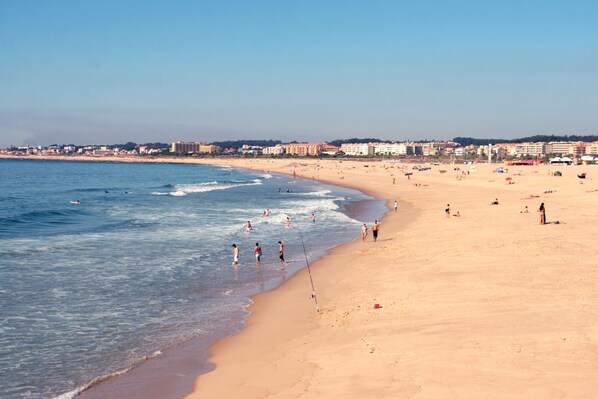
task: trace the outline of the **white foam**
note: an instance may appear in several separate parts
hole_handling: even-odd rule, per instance
[[[208,192],[216,190],[223,190],[232,188],[236,187],[257,185],[261,185],[262,181],[259,179],[255,179],[250,182],[236,181],[232,183],[207,182],[203,183],[187,184],[178,184],[174,186],[176,191],[167,194],[173,196],[183,196],[187,195],[191,193],[197,193]]]

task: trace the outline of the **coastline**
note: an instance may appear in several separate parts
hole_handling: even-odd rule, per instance
[[[363,191],[391,201],[394,194],[402,200],[397,216],[390,211],[383,220],[379,243],[355,241],[337,248],[311,268],[322,312],[317,316],[305,293],[307,278],[304,271],[276,291],[256,296],[247,327],[235,336],[218,341],[210,349],[216,370],[198,377],[193,394],[186,398],[389,397],[475,398],[480,397],[591,397],[598,387],[593,377],[598,371],[598,355],[592,349],[598,341],[597,311],[591,306],[598,298],[590,282],[597,276],[593,264],[597,212],[596,185],[594,180],[579,184],[575,176],[581,167],[568,167],[562,180],[550,175],[550,166],[526,167],[519,177],[515,168],[507,175],[492,172],[497,165],[481,165],[461,180],[458,173],[438,173],[438,169],[449,169],[447,164],[408,179],[397,173],[397,184],[393,186],[387,169],[343,161],[347,166],[342,173]],[[542,200],[553,210],[549,225],[541,226],[535,211]],[[333,172],[322,177],[308,167],[297,172],[297,176],[330,181],[339,177]],[[462,216],[446,218],[444,211],[447,203]],[[507,184],[505,177],[512,176],[516,184]],[[500,206],[488,205],[499,196]],[[520,213],[527,204],[531,212]],[[335,164],[319,161],[327,168]],[[409,213],[418,218],[405,219]]]
[[[377,243],[356,241],[335,248],[311,267],[322,312],[316,316],[305,269],[275,290],[255,296],[247,324],[238,334],[217,341],[210,349],[214,370],[197,378],[194,392],[187,398],[366,397],[502,398],[547,397],[592,397],[598,388],[594,377],[598,371],[598,312],[593,305],[598,299],[592,283],[598,275],[595,269],[595,237],[598,232],[598,190],[592,166],[551,167],[547,166],[522,167],[522,177],[514,166],[508,174],[492,173],[496,165],[477,165],[471,175],[458,179],[462,171],[437,172],[452,166],[442,165],[407,179],[395,168],[386,170],[381,162],[363,162],[339,161],[287,160],[276,161],[228,160],[227,165],[290,174],[295,170],[298,176],[346,187],[350,183],[371,196],[400,200],[399,213],[388,212],[383,220],[380,239]],[[547,204],[548,225],[541,226],[535,211],[541,201]],[[446,218],[443,210],[448,202],[462,216]],[[589,172],[590,179],[580,183],[575,176],[580,172]],[[550,175],[550,170],[565,170],[561,179]],[[499,206],[488,205],[496,197],[501,201]],[[505,183],[506,176],[514,178],[514,185]],[[390,173],[395,174],[397,184],[391,184]],[[530,214],[520,213],[528,205]]]
[[[207,356],[205,343],[201,344],[192,340],[168,349],[162,354],[148,358],[132,366],[127,370],[100,377],[93,381],[88,388],[84,388],[80,393],[76,391],[68,392],[57,397],[70,397],[75,396],[84,398],[121,397],[119,389],[124,387],[126,397],[141,397],[145,398],[152,397],[160,398],[169,397],[180,397],[191,391],[192,381],[199,372],[206,372],[212,367],[204,361]],[[366,208],[371,200],[355,203],[355,208]],[[131,396],[130,386],[136,386],[134,395]],[[63,161],[53,157],[47,161]],[[147,386],[139,383],[139,379],[144,382],[148,382]],[[376,213],[381,205],[375,205]],[[34,157],[26,160],[39,160]],[[354,209],[349,213],[356,213]],[[181,385],[187,385],[186,389]],[[138,393],[136,388],[140,388]]]

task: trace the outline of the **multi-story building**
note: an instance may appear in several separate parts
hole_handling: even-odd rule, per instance
[[[218,153],[221,151],[221,147],[216,145],[212,145],[202,144],[199,148],[199,153],[204,153],[213,154]]]
[[[552,145],[545,143],[541,142],[531,143],[522,143],[516,144],[515,149],[515,155],[522,156],[532,155],[533,156],[539,156],[547,154],[552,152]]]
[[[290,144],[286,144],[282,146],[285,148],[287,154],[293,155],[306,156],[315,156],[320,155],[322,145],[319,143],[292,143]]]
[[[283,155],[285,151],[284,147],[281,145],[275,145],[277,146],[265,147],[261,150],[264,155]]]
[[[598,155],[598,140],[597,142],[589,143],[587,145],[585,149],[585,153],[588,155]]]
[[[183,142],[179,141],[177,142],[173,142],[171,147],[171,151],[175,153],[215,153],[220,152],[220,147],[215,145],[209,145],[204,142]]]
[[[375,145],[371,143],[345,143],[341,145],[341,151],[345,153],[345,155],[352,156],[363,156],[374,155],[375,151]]]
[[[374,155],[406,155],[406,146],[401,143],[374,143]]]
[[[198,153],[201,145],[206,145],[206,143],[202,142],[187,142],[177,141],[179,142],[174,142],[172,143],[171,152],[176,153]]]

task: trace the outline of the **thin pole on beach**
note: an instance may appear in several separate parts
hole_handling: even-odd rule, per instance
[[[317,314],[318,313],[320,312],[318,303],[316,293],[312,276],[309,261],[307,255],[305,246],[303,238],[301,232],[302,231],[298,229],[302,244],[304,252],[306,262],[309,276],[311,284],[312,290],[312,295],[311,295],[315,302],[316,310]]]

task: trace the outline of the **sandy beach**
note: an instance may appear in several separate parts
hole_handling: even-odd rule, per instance
[[[430,170],[416,171],[411,164],[357,161],[287,159],[273,160],[212,159],[187,162],[219,164],[286,174],[352,187],[387,201],[390,210],[382,220],[379,239],[362,242],[356,230],[354,242],[335,248],[311,267],[321,313],[316,313],[308,274],[305,269],[276,290],[255,296],[246,327],[239,334],[217,341],[210,349],[215,370],[197,377],[194,390],[187,398],[553,398],[594,398],[598,389],[598,305],[596,245],[598,230],[598,170],[596,166],[508,166],[508,173],[496,173],[497,165],[430,165]],[[545,203],[547,224],[540,225],[539,204]],[[589,179],[579,180],[576,175],[587,171]],[[399,203],[398,211],[391,210],[395,199]],[[551,174],[556,170],[562,171],[562,178]]]
[[[215,370],[196,379],[195,391],[187,398],[316,398],[374,397],[379,398],[592,398],[598,391],[598,320],[596,280],[596,237],[598,233],[598,189],[592,166],[554,167],[508,167],[510,173],[493,173],[497,165],[476,165],[459,180],[468,165],[443,165],[405,177],[402,170],[378,162],[261,160],[228,162],[235,166],[286,173],[296,172],[298,176],[354,187],[380,198],[399,201],[398,212],[389,212],[382,221],[378,242],[358,240],[335,249],[311,268],[322,313],[316,314],[310,295],[309,278],[304,271],[275,291],[256,296],[246,328],[233,337],[219,341],[211,349]],[[537,209],[545,202],[548,224],[540,225]],[[588,171],[590,179],[580,184],[576,174]],[[548,174],[558,169],[563,172],[562,178]],[[447,203],[451,209],[451,217],[445,217]],[[500,205],[490,205],[497,198]]]

